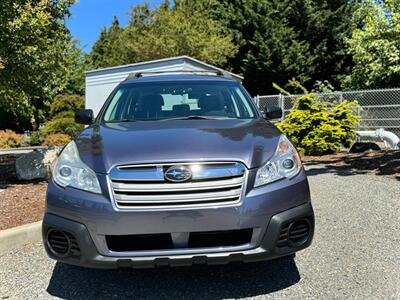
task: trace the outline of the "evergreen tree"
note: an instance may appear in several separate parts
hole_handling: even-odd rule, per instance
[[[352,15],[356,7],[354,1],[342,0],[317,0],[313,1],[297,0],[175,0],[172,5],[166,0],[157,9],[151,10],[147,4],[133,7],[129,24],[125,30],[114,24],[108,29],[103,30],[91,53],[94,67],[102,67],[186,54],[227,69],[245,76],[244,84],[252,94],[265,94],[276,93],[271,83],[276,82],[283,87],[292,77],[303,83],[308,89],[312,89],[312,84],[317,81],[329,81],[335,89],[340,87],[340,78],[350,73],[353,64],[352,58],[347,49],[348,45],[345,41],[351,34],[353,28]]]
[[[226,63],[227,58],[232,56],[236,53],[236,48],[233,44],[230,36],[219,22],[209,19],[207,15],[203,12],[198,10],[192,10],[186,6],[169,6],[167,1],[153,12],[147,10],[146,6],[137,8],[128,27],[124,30],[124,46],[126,44],[127,58],[130,62],[135,61],[143,61],[182,55],[188,55],[215,65],[220,66]]]
[[[112,24],[109,28],[103,28],[100,33],[99,37],[93,46],[92,50],[89,57],[89,63],[91,68],[97,68],[108,67],[122,64],[126,63],[126,59],[124,59],[122,35],[123,30],[120,25],[117,17],[114,17]]]
[[[66,68],[66,76],[65,74],[66,84],[64,89],[60,92],[67,94],[73,95],[75,94],[80,95],[84,95],[85,85],[84,87],[85,77],[85,71],[87,64],[85,55],[83,51],[79,46],[79,41],[72,38],[68,46],[68,68]]]
[[[228,58],[234,55],[237,47],[232,42],[232,38],[228,31],[218,22],[211,19],[204,12],[197,10],[193,11],[187,6],[170,6],[167,0],[157,8],[152,11],[147,4],[134,6],[131,11],[129,24],[123,30],[119,25],[116,18],[110,28],[102,30],[98,39],[94,45],[89,57],[92,67],[99,68],[150,60],[182,55],[188,55],[215,65],[221,66],[225,64]]]
[[[227,27],[234,36],[234,41],[239,47],[237,54],[229,60],[227,66],[234,72],[243,74],[245,78],[244,83],[252,94],[267,94],[276,92],[271,85],[273,81],[285,86],[289,79],[294,77],[310,89],[313,82],[317,80],[327,80],[338,86],[340,76],[349,72],[351,65],[351,58],[346,52],[344,40],[351,32],[351,15],[354,7],[349,0],[317,0],[313,1],[295,0],[176,0],[177,5],[187,5],[194,10],[208,11],[213,19],[217,20]]]
[[[308,1],[300,0],[292,1],[282,1],[282,7],[285,8],[282,15],[287,16],[289,26],[295,29],[299,35],[299,39],[308,43],[312,59],[312,71],[307,87],[311,88],[310,84],[319,81],[329,81],[335,88],[339,89],[341,84],[340,80],[343,75],[349,74],[353,66],[352,57],[348,53],[345,39],[350,36],[354,25],[352,21],[352,16],[357,6],[353,2],[346,0],[320,0]]]

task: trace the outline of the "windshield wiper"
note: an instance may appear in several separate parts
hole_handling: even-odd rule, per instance
[[[120,120],[117,122],[135,122],[137,121],[133,119],[129,119],[127,118],[125,119]]]
[[[222,116],[207,116],[195,115],[189,115],[191,116],[186,116],[170,118],[159,119],[162,120],[203,120],[201,119],[210,120],[220,120],[227,119],[231,119],[233,118]]]

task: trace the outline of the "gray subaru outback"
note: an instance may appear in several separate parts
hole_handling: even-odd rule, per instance
[[[207,74],[135,74],[117,86],[107,100],[95,119],[91,110],[76,113],[76,121],[89,126],[64,148],[54,166],[52,178],[48,186],[45,215],[42,230],[45,249],[50,257],[64,263],[95,268],[178,266],[197,264],[222,264],[234,261],[249,262],[287,256],[311,245],[314,229],[314,217],[306,175],[297,152],[291,143],[269,120],[279,118],[282,113],[279,108],[267,107],[262,114],[242,85],[226,76]]]

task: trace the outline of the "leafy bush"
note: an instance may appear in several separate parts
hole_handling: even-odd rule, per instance
[[[74,119],[75,112],[84,108],[84,101],[82,96],[76,95],[59,95],[55,97],[50,109],[50,114],[53,118],[46,122],[43,127],[31,134],[30,141],[30,145],[48,145],[54,142],[60,143],[60,145],[63,145],[76,135],[83,130],[84,126],[76,123]],[[68,141],[65,137],[68,136]]]
[[[23,141],[23,135],[15,133],[14,131],[10,130],[1,130],[0,133],[0,148],[10,148],[19,147],[22,145]]]
[[[77,111],[84,109],[84,97],[79,95],[59,95],[54,98],[54,99],[50,107],[50,116],[55,117],[59,114],[63,112],[70,112],[74,113]]]
[[[31,132],[30,139],[29,143],[30,143],[31,146],[37,146],[42,145],[42,144],[46,137],[47,136],[43,131],[39,130],[37,131]]]
[[[320,155],[338,152],[341,144],[348,148],[355,137],[354,125],[358,124],[358,118],[351,108],[357,105],[357,101],[344,101],[336,105],[329,105],[328,103],[320,102],[315,100],[315,94],[311,93],[295,99],[293,110],[287,115],[282,123],[277,123],[278,128],[289,137],[296,146],[300,153],[310,155]]]
[[[46,137],[43,143],[43,145],[49,146],[50,145],[63,146],[67,144],[71,139],[72,138],[68,135],[64,134],[59,134],[51,134]]]
[[[84,126],[75,122],[74,118],[60,116],[62,117],[57,117],[47,122],[41,130],[45,135],[60,133],[68,135],[72,138],[73,137],[83,130]]]
[[[62,112],[61,112],[54,116],[52,119],[69,118],[74,119],[75,116],[75,112],[71,111],[64,111]]]

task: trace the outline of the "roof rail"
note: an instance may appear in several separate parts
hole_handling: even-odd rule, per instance
[[[138,78],[142,77],[147,74],[152,75],[162,74],[175,73],[180,74],[178,73],[189,74],[215,74],[216,76],[220,76],[226,78],[232,79],[232,75],[228,72],[221,70],[212,70],[208,71],[204,70],[166,70],[164,71],[146,71],[131,73],[127,76],[125,80],[133,79],[134,78]]]

